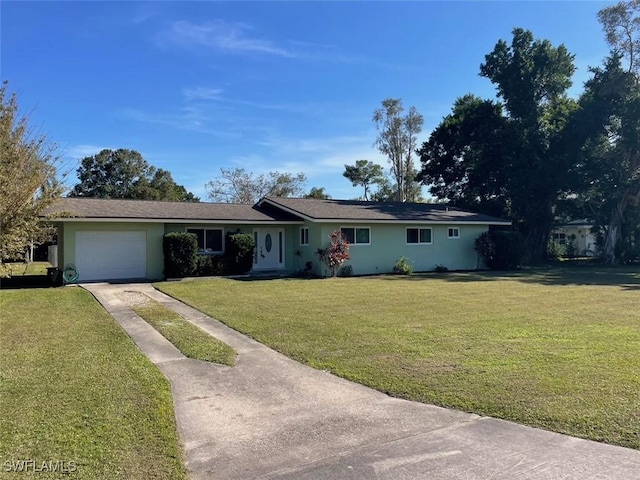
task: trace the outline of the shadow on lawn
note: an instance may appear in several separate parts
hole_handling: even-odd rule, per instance
[[[41,288],[50,288],[54,286],[51,282],[47,275],[27,275],[23,276],[16,276],[9,278],[0,278],[0,289],[4,290],[7,289]]]

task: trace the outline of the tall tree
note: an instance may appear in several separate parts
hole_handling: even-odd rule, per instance
[[[434,184],[430,192],[438,198],[469,204],[476,203],[477,209],[496,214],[508,214],[526,237],[528,250],[532,261],[540,261],[544,256],[554,217],[554,206],[558,196],[567,188],[569,164],[576,159],[566,154],[564,128],[575,105],[566,95],[574,70],[573,59],[564,46],[555,47],[545,40],[535,40],[531,31],[515,28],[511,45],[501,39],[480,67],[480,74],[495,83],[500,103],[486,101],[470,96],[459,98],[452,112],[434,131],[420,151],[423,166],[422,177],[425,182]]]
[[[547,40],[535,40],[531,31],[515,28],[510,46],[501,39],[480,67],[481,75],[489,79],[495,84],[499,97],[503,100],[508,117],[511,142],[509,160],[508,185],[513,215],[520,221],[520,227],[526,238],[529,253],[533,261],[543,260],[553,222],[553,206],[559,194],[566,187],[568,167],[563,162],[571,160],[562,153],[563,126],[575,103],[567,98],[566,91],[571,85],[571,78],[575,70],[572,56],[563,45],[555,47]]]
[[[331,199],[331,195],[327,194],[324,187],[312,187],[310,191],[306,194],[305,193],[304,198],[325,199]]]
[[[593,77],[585,83],[585,91],[579,101],[581,107],[572,123],[571,137],[578,143],[579,162],[576,171],[577,177],[583,181],[578,187],[578,199],[603,230],[602,255],[607,263],[618,263],[627,257],[640,255],[640,86],[637,75],[632,71],[623,69],[620,54],[615,54],[605,62],[604,67],[592,69]],[[638,251],[632,256],[634,245]]]
[[[598,12],[598,18],[603,27],[607,41],[614,52],[623,56],[628,61],[628,71],[640,75],[640,0],[630,0],[626,1],[622,1],[614,5],[604,8]]]
[[[56,154],[56,147],[45,137],[34,132],[28,125],[28,118],[19,116],[17,100],[15,94],[8,95],[6,81],[0,88],[0,262],[23,255],[27,247],[32,241],[39,239],[46,231],[39,218],[45,208],[52,204],[62,194],[62,188],[56,178],[59,160]]]
[[[382,107],[374,111],[373,120],[378,131],[378,136],[374,144],[380,151],[388,157],[391,168],[391,173],[396,185],[396,200],[401,202],[410,201],[416,201],[415,194],[421,190],[416,180],[417,172],[413,160],[413,154],[416,149],[417,135],[421,132],[424,121],[423,117],[412,105],[406,115],[402,115],[404,108],[401,99],[388,98],[382,101]]]
[[[135,199],[177,201],[196,201],[200,200],[180,185],[176,184],[169,171],[150,166],[138,151],[123,149],[114,150],[104,149],[97,154],[83,158],[77,172],[80,182],[73,187],[70,196],[75,197],[109,198],[116,199]]]
[[[215,202],[236,203],[253,204],[261,198],[268,196],[281,197],[299,197],[304,195],[304,185],[306,181],[306,177],[303,173],[293,174],[274,171],[265,174],[255,175],[242,168],[226,169],[221,167],[219,176],[206,184],[207,191],[211,200]]]
[[[343,176],[350,180],[353,186],[362,186],[364,189],[364,194],[363,199],[368,202],[369,198],[369,194],[372,185],[379,184],[384,180],[384,173],[381,166],[370,161],[364,160],[357,160],[355,165],[345,165],[345,169]]]
[[[422,165],[421,178],[426,185],[430,185],[430,194],[442,201],[447,201],[461,208],[466,208],[497,216],[511,216],[508,188],[508,159],[511,132],[501,104],[468,94],[456,100],[451,113],[445,117],[418,151]]]

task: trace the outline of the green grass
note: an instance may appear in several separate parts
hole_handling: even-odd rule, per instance
[[[207,361],[230,366],[234,366],[236,354],[235,350],[226,344],[218,340],[186,320],[178,314],[172,311],[155,301],[152,301],[146,305],[133,307],[134,311],[141,317],[150,324],[186,356],[190,358]]]
[[[580,268],[544,270],[502,275],[492,274],[455,274],[313,280],[291,279],[245,281],[221,279],[159,284],[160,289],[289,356],[317,368],[326,370],[396,396],[496,417],[585,438],[640,449],[640,270]]]
[[[47,268],[52,266],[49,262],[35,262],[25,263],[19,262],[21,263],[6,263],[0,264],[0,277],[6,277],[10,275],[14,277],[19,276],[32,276],[47,275]]]
[[[155,366],[148,361],[115,322],[98,304],[89,293],[79,288],[0,290],[0,329],[1,333],[0,364],[0,478],[15,478],[142,479],[187,479],[182,450],[176,428],[170,385]],[[76,469],[69,474],[34,472],[32,467],[28,473],[7,472],[5,462],[18,462],[32,459],[41,467],[42,462],[74,462]]]

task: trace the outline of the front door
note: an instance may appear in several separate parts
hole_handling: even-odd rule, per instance
[[[278,228],[260,228],[254,230],[254,239],[256,247],[254,253],[254,270],[272,270],[284,268],[284,229]]]

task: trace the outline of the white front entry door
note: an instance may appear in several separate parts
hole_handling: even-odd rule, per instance
[[[284,229],[280,228],[259,228],[254,230],[254,239],[256,247],[254,253],[254,270],[266,270],[281,269],[285,267],[284,257],[285,253],[284,248]]]

